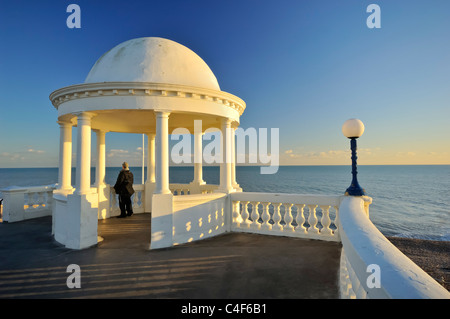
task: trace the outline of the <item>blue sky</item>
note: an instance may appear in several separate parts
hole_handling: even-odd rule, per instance
[[[123,41],[144,36],[164,37],[185,45],[202,57],[216,75],[222,90],[240,96],[248,105],[241,119],[241,128],[280,128],[280,159],[282,164],[315,165],[349,164],[348,141],[341,133],[341,125],[349,118],[359,118],[365,123],[366,131],[359,141],[359,164],[450,164],[450,36],[449,1],[376,1],[347,0],[337,1],[257,1],[253,0],[227,1],[130,1],[22,1],[1,1],[0,8],[0,167],[56,167],[58,162],[59,129],[56,123],[57,114],[48,97],[51,92],[62,87],[83,82],[91,67],[102,54]],[[108,167],[121,162],[116,154],[127,154],[130,161],[140,162],[141,136],[111,133],[107,137]],[[72,2],[81,7],[81,29],[70,29],[66,27],[67,7]],[[366,7],[373,2],[381,7],[381,29],[368,29]]]

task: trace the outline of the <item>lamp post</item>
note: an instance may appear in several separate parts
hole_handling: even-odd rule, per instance
[[[351,148],[352,154],[352,181],[350,187],[347,188],[345,195],[356,196],[362,196],[366,195],[364,190],[359,184],[357,178],[357,158],[356,154],[357,146],[356,139],[360,137],[364,132],[364,124],[358,119],[349,119],[343,124],[342,131],[345,136],[350,139]]]

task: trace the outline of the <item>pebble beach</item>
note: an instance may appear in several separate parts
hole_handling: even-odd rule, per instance
[[[450,241],[436,241],[419,239],[395,237],[388,237],[388,240],[409,258],[426,272],[446,289],[450,290]]]

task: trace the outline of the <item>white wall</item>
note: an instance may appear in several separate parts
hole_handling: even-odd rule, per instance
[[[178,196],[174,196],[173,231],[173,244],[180,244],[211,237],[225,232],[230,230],[230,213],[226,213],[229,209],[229,195],[218,193],[212,194],[201,194]]]

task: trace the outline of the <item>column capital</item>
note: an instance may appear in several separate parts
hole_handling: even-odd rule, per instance
[[[166,110],[154,110],[154,112],[156,115],[156,117],[161,118],[161,117],[163,118],[170,117],[168,116],[172,113],[170,111]]]
[[[83,111],[84,112],[80,112],[72,113],[77,116],[77,120],[89,120],[96,116],[96,113]]]
[[[222,125],[231,126],[231,124],[233,121],[229,118],[222,118],[221,121]]]
[[[108,130],[100,129],[90,129],[93,131],[98,134],[105,134],[109,132]]]
[[[56,123],[60,125],[61,127],[68,126],[73,126],[73,123],[69,120],[58,120]]]

